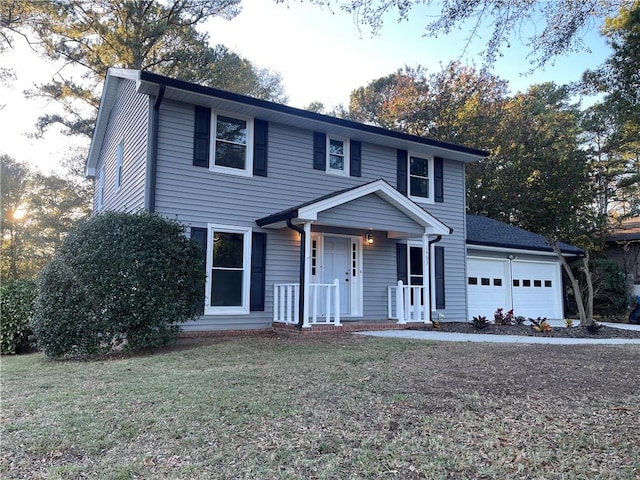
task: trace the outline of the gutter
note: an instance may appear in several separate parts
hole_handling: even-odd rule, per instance
[[[294,225],[291,221],[291,218],[287,218],[286,223],[289,228],[294,230],[301,235],[300,242],[300,264],[299,269],[300,273],[299,284],[300,282],[299,295],[298,324],[295,326],[301,330],[304,320],[304,304],[305,298],[304,294],[305,288],[305,271],[306,267],[305,256],[305,246],[306,244],[305,239],[306,235],[304,230],[298,226]]]
[[[166,86],[162,83],[159,87],[158,95],[154,103],[153,112],[153,116],[151,124],[151,150],[149,158],[149,170],[148,201],[147,210],[151,213],[155,212],[156,183],[157,171],[157,154],[158,150],[159,122],[159,109],[164,97]]]

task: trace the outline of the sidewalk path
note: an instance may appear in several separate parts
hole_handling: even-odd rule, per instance
[[[499,343],[542,344],[569,345],[592,344],[610,344],[614,345],[627,344],[636,344],[640,345],[640,339],[608,338],[566,338],[556,337],[503,335],[458,333],[411,330],[387,330],[383,331],[355,332],[356,334],[380,337],[413,339],[435,341],[462,342]],[[610,327],[636,330],[640,330],[640,325],[621,324],[611,323],[602,323]],[[552,321],[552,326],[559,327],[564,325],[559,320],[557,323]]]

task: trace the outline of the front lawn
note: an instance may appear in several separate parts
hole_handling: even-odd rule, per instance
[[[52,362],[37,354],[2,358],[2,445],[0,469],[1,478],[98,479],[342,479],[353,478],[498,479],[638,479],[640,442],[640,346],[596,346],[504,345],[465,343],[436,343],[343,335],[330,337],[302,338],[255,337],[180,341],[178,346],[153,355],[91,362]]]

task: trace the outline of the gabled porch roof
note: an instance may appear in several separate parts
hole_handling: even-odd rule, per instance
[[[362,185],[334,192],[304,203],[256,220],[257,226],[271,228],[283,228],[288,220],[295,224],[299,224],[307,222],[317,222],[322,219],[322,212],[351,203],[369,195],[375,195],[395,209],[402,215],[411,221],[411,224],[419,228],[422,233],[430,235],[449,235],[453,230],[414,202],[400,193],[384,180],[380,179]],[[390,235],[415,234],[416,228],[402,228],[395,225],[391,228],[382,222],[373,226],[370,221],[363,221],[360,225],[356,219],[352,228],[384,230],[388,231]]]

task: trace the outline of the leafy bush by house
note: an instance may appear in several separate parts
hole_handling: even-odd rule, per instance
[[[140,213],[107,212],[96,216],[80,225],[68,235],[53,259],[41,271],[38,278],[32,326],[39,347],[49,357],[82,356],[104,353],[116,349],[136,350],[163,345],[173,340],[179,331],[178,323],[194,318],[203,294],[201,290],[203,270],[201,253],[196,243],[185,237],[183,227],[175,221],[168,220],[156,214]]]
[[[0,309],[2,313],[2,326],[0,329],[0,354],[12,354],[17,353],[29,347],[29,338],[32,334],[29,324],[29,320],[32,314],[35,291],[35,281],[24,279],[10,281],[0,287]]]

